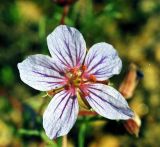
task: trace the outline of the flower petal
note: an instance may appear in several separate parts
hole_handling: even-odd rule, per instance
[[[109,86],[102,84],[91,84],[86,86],[89,88],[87,88],[88,94],[86,97],[86,99],[92,108],[98,113],[104,117],[111,119],[130,119],[133,115],[133,113],[129,107],[126,101],[120,93],[113,88]]]
[[[84,59],[86,52],[86,44],[81,33],[77,30],[75,28],[69,27],[65,25],[60,25],[47,37],[47,42],[49,50],[53,58],[57,59],[60,63],[64,65],[68,68],[72,68],[76,66],[80,66],[82,63]]]
[[[64,70],[61,65],[60,67],[58,64],[58,62],[56,63],[48,56],[37,54],[39,55],[34,55],[30,56],[22,62],[20,63],[18,63],[18,68],[20,73],[20,77],[22,81],[33,88],[37,90],[43,91],[47,91],[63,86],[65,83],[63,75],[59,75],[64,72]]]
[[[86,72],[90,74],[95,75],[97,80],[106,80],[108,79],[115,74],[119,74],[121,70],[122,66],[122,64],[121,60],[118,56],[117,52],[116,51],[112,46],[113,45],[108,44],[103,42],[104,43],[98,43],[92,46],[87,55],[85,61],[84,65],[87,67],[87,71]]]
[[[48,137],[51,139],[61,136],[66,135],[70,130],[74,124],[77,118],[79,109],[78,106],[77,96],[72,96],[72,94],[65,90],[64,90],[54,96],[54,97],[49,104],[43,115],[43,126]]]

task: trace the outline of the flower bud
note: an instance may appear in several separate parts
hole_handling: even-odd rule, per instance
[[[132,63],[133,64],[130,64],[129,70],[127,74],[121,84],[119,88],[120,93],[127,99],[131,98],[137,85],[139,81],[139,79],[143,77],[143,73],[140,71],[138,69],[136,65]]]
[[[127,120],[124,122],[124,126],[129,133],[133,135],[137,135],[135,136],[138,137],[141,125],[141,120],[137,114],[135,114],[134,118]]]

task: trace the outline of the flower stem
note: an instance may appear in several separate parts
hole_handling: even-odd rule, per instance
[[[64,137],[63,135],[62,142],[62,147],[67,147],[67,135],[65,135]]]
[[[78,146],[80,147],[84,147],[84,143],[85,133],[86,127],[85,123],[82,123],[82,125],[80,127],[78,139]]]
[[[67,15],[69,10],[69,6],[67,5],[65,6],[64,6],[62,15],[61,19],[60,24],[65,24],[65,18]]]

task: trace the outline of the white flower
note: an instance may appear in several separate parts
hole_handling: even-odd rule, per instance
[[[33,88],[42,91],[48,91],[52,90],[56,88],[61,88],[62,90],[54,96],[45,111],[43,115],[43,126],[50,140],[59,136],[66,135],[70,130],[74,124],[77,118],[79,109],[77,97],[77,93],[80,92],[84,97],[89,104],[96,112],[104,117],[111,119],[128,119],[132,117],[133,113],[130,109],[127,103],[123,97],[118,91],[111,87],[103,84],[100,82],[108,79],[112,76],[119,73],[121,69],[122,65],[121,61],[117,54],[116,50],[110,45],[104,42],[93,45],[90,49],[86,56],[86,44],[81,33],[74,28],[63,25],[59,25],[47,38],[47,41],[49,50],[51,54],[52,58],[48,56],[39,54],[37,55],[30,56],[21,63],[18,64],[18,68],[20,73],[21,80]]]

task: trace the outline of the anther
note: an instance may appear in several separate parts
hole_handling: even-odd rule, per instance
[[[87,68],[88,67],[84,65],[81,67],[83,72],[84,71],[87,69]]]
[[[69,70],[71,71],[69,72],[71,72],[76,75],[77,73],[77,68],[73,68]]]
[[[91,74],[89,77],[89,80],[93,81],[91,82],[96,82],[96,77],[95,76]]]

